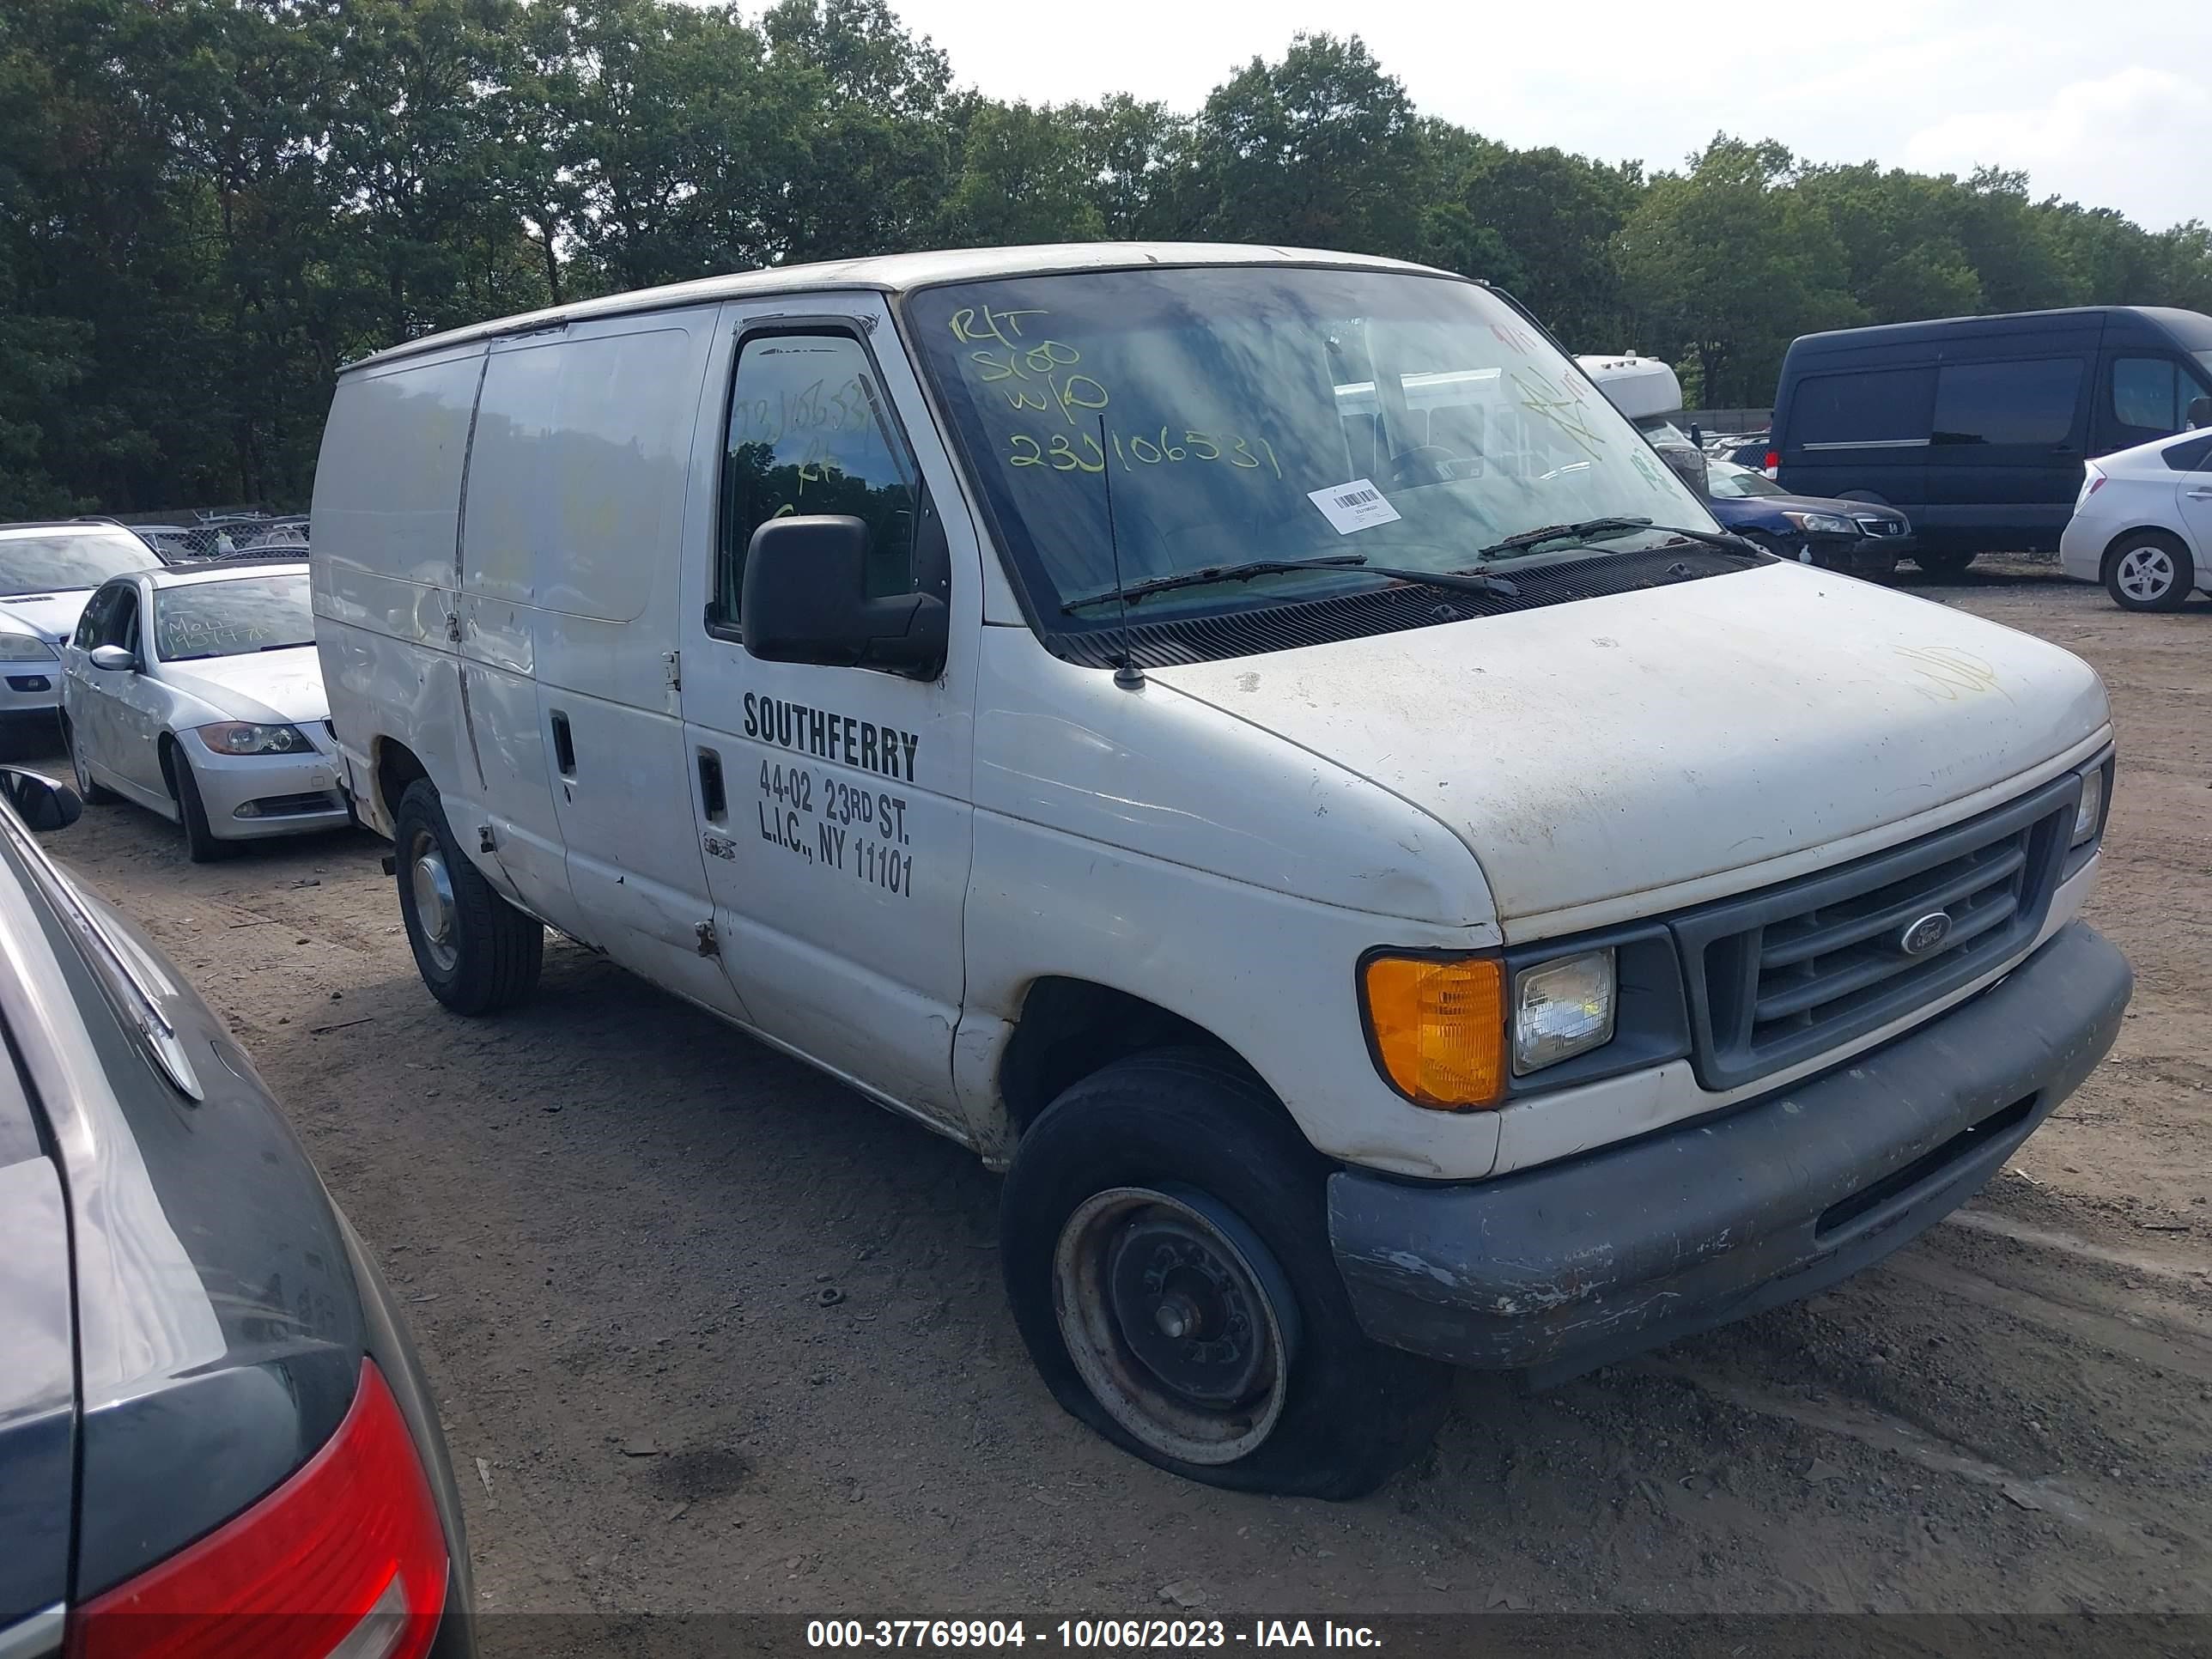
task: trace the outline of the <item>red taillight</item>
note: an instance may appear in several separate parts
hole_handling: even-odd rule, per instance
[[[448,1560],[441,1518],[404,1419],[377,1367],[365,1359],[356,1399],[337,1433],[303,1468],[259,1502],[197,1542],[76,1609],[70,1616],[66,1651],[69,1659],[417,1659],[434,1639],[447,1595]]]
[[[1764,468],[1767,476],[1771,478],[1775,477],[1778,470],[1780,457],[1778,450],[1771,448],[1765,455]]]

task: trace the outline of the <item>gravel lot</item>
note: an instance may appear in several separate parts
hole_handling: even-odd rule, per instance
[[[511,1611],[1139,1613],[1174,1582],[1214,1613],[1317,1615],[1471,1610],[2173,1610],[2212,1608],[2212,1054],[2205,1036],[2212,937],[2212,606],[2134,617],[2031,564],[2003,564],[1922,594],[2040,634],[2085,654],[2105,675],[2118,708],[2122,768],[2094,920],[2130,953],[2140,986],[2116,1054],[1976,1203],[1899,1256],[1823,1297],[1538,1395],[1469,1376],[1435,1453],[1375,1498],[1350,1506],[1237,1497],[1182,1484],[1109,1449],[1059,1413],[1030,1371],[1002,1303],[993,1249],[996,1182],[964,1153],[563,943],[549,945],[543,995],[518,1016],[472,1024],[443,1013],[417,981],[373,836],[322,838],[192,867],[175,829],[131,807],[100,808],[54,839],[57,851],[150,929],[236,1028],[410,1310],[465,1480],[482,1606]]]

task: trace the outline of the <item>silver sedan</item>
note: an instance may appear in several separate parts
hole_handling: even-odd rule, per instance
[[[236,842],[346,824],[352,815],[341,786],[314,639],[307,571],[305,563],[229,563],[140,571],[111,580],[92,597],[63,652],[63,727],[81,792],[89,803],[125,798],[181,823],[194,862],[219,858]]]

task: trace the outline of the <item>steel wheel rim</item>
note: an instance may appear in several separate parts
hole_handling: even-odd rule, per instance
[[[425,952],[441,972],[451,972],[458,963],[458,946],[455,933],[456,915],[451,877],[441,847],[428,832],[418,830],[411,839],[408,871],[417,932]]]
[[[1248,1455],[1267,1440],[1282,1415],[1298,1337],[1297,1309],[1286,1280],[1258,1237],[1235,1216],[1204,1194],[1124,1186],[1097,1193],[1078,1207],[1062,1227],[1054,1261],[1054,1307],[1065,1346],[1083,1382],[1114,1420],[1150,1449],[1186,1462],[1218,1466]]]
[[[2116,568],[2116,580],[2123,592],[2138,601],[2156,601],[2171,590],[2178,574],[2170,551],[2161,547],[2152,545],[2134,548],[2123,555]]]

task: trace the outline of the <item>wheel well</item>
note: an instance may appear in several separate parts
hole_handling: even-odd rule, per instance
[[[416,756],[404,745],[391,738],[378,738],[374,746],[374,776],[383,817],[388,825],[393,817],[401,796],[413,781],[428,777],[428,770]]]
[[[172,733],[165,732],[161,736],[157,747],[157,755],[162,777],[167,791],[173,799],[178,798],[178,789],[174,765],[178,743]]]
[[[1000,1065],[1000,1093],[1016,1133],[1024,1130],[1066,1088],[1119,1059],[1163,1048],[1201,1048],[1216,1053],[1258,1081],[1256,1072],[1234,1049],[1193,1022],[1134,995],[1086,981],[1054,976],[1040,979],[1030,987]]]

